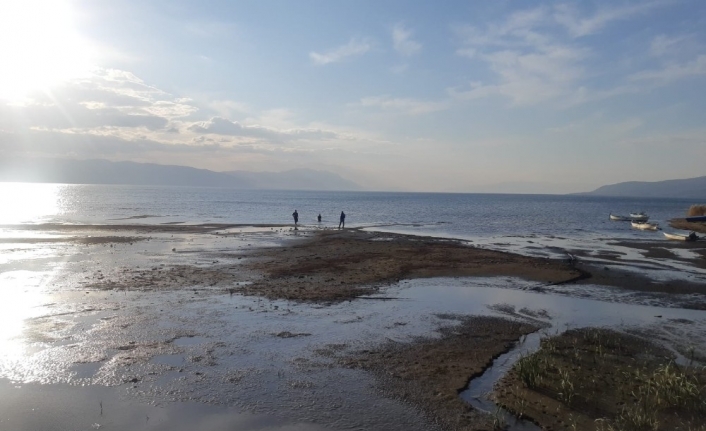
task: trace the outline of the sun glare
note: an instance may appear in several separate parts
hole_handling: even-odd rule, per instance
[[[81,76],[91,70],[91,50],[89,44],[81,38],[75,27],[73,11],[69,2],[61,0],[0,0],[0,60],[3,64],[0,68],[0,99],[11,100],[23,99],[30,91],[45,90],[62,81]]]
[[[0,210],[0,225],[4,224],[35,223],[40,221],[44,221],[52,216],[56,215],[59,209],[59,193],[63,185],[57,184],[10,183],[0,183],[0,200],[6,203]]]

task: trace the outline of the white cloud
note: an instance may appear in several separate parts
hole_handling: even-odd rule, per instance
[[[666,84],[677,80],[695,76],[706,75],[706,55],[698,55],[694,60],[684,63],[672,63],[668,64],[661,69],[652,70],[648,70],[636,73],[630,76],[631,81],[651,81],[658,84]]]
[[[310,52],[309,57],[316,65],[324,65],[341,61],[347,58],[362,55],[369,51],[371,49],[371,45],[368,41],[363,41],[353,38],[346,44],[328,51],[324,53]]]
[[[214,100],[212,101],[206,102],[207,106],[217,113],[219,116],[226,117],[232,117],[238,114],[248,113],[251,109],[246,103],[229,100]]]
[[[411,39],[412,31],[407,29],[401,24],[396,24],[392,30],[392,36],[394,49],[400,54],[404,56],[411,56],[420,52],[422,47],[421,44]]]
[[[264,127],[256,125],[251,126],[243,125],[237,122],[218,117],[214,117],[207,121],[198,122],[188,126],[188,130],[198,133],[224,135],[263,139],[276,142],[281,142],[305,139],[328,140],[338,138],[337,134],[330,131],[318,129],[306,129],[302,128],[294,129],[281,130]]]
[[[555,10],[553,15],[556,22],[565,27],[569,34],[575,37],[581,37],[590,35],[596,33],[611,22],[628,19],[636,15],[643,14],[657,7],[663,6],[673,2],[661,0],[656,1],[645,1],[634,4],[612,7],[605,7],[601,8],[591,16],[587,17],[582,17],[575,6],[567,4],[563,4],[555,6]]]
[[[372,107],[395,112],[407,115],[418,115],[448,109],[449,105],[448,101],[425,101],[409,98],[393,98],[389,96],[378,96],[376,97],[370,97],[362,98],[358,104],[359,106],[368,107]]]
[[[687,39],[689,36],[681,36],[671,37],[661,34],[652,39],[650,46],[650,53],[656,57],[660,57],[667,54],[671,51],[681,42]]]

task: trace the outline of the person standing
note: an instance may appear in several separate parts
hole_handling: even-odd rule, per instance
[[[318,222],[321,223],[322,217],[320,213],[317,218]]]
[[[341,229],[342,227],[345,228],[345,218],[346,216],[344,212],[342,211],[340,216],[339,227],[337,228]]]
[[[295,210],[292,215],[294,220],[295,226],[297,225],[298,221],[298,213],[296,209]]]

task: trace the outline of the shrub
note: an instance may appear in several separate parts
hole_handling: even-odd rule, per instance
[[[706,215],[706,204],[701,204],[697,205],[692,205],[689,209],[687,215],[688,216],[701,216]]]

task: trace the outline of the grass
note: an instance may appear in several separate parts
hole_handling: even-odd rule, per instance
[[[701,216],[706,215],[706,204],[698,204],[696,205],[692,205],[689,209],[687,213],[687,216],[693,217],[694,216]]]
[[[540,350],[533,354],[521,357],[498,387],[494,396],[497,402],[516,414],[522,414],[538,422],[543,428],[562,429],[617,431],[706,430],[706,369],[690,366],[680,366],[672,362],[671,353],[640,338],[605,329],[588,328],[568,331],[563,334],[542,340]]]

